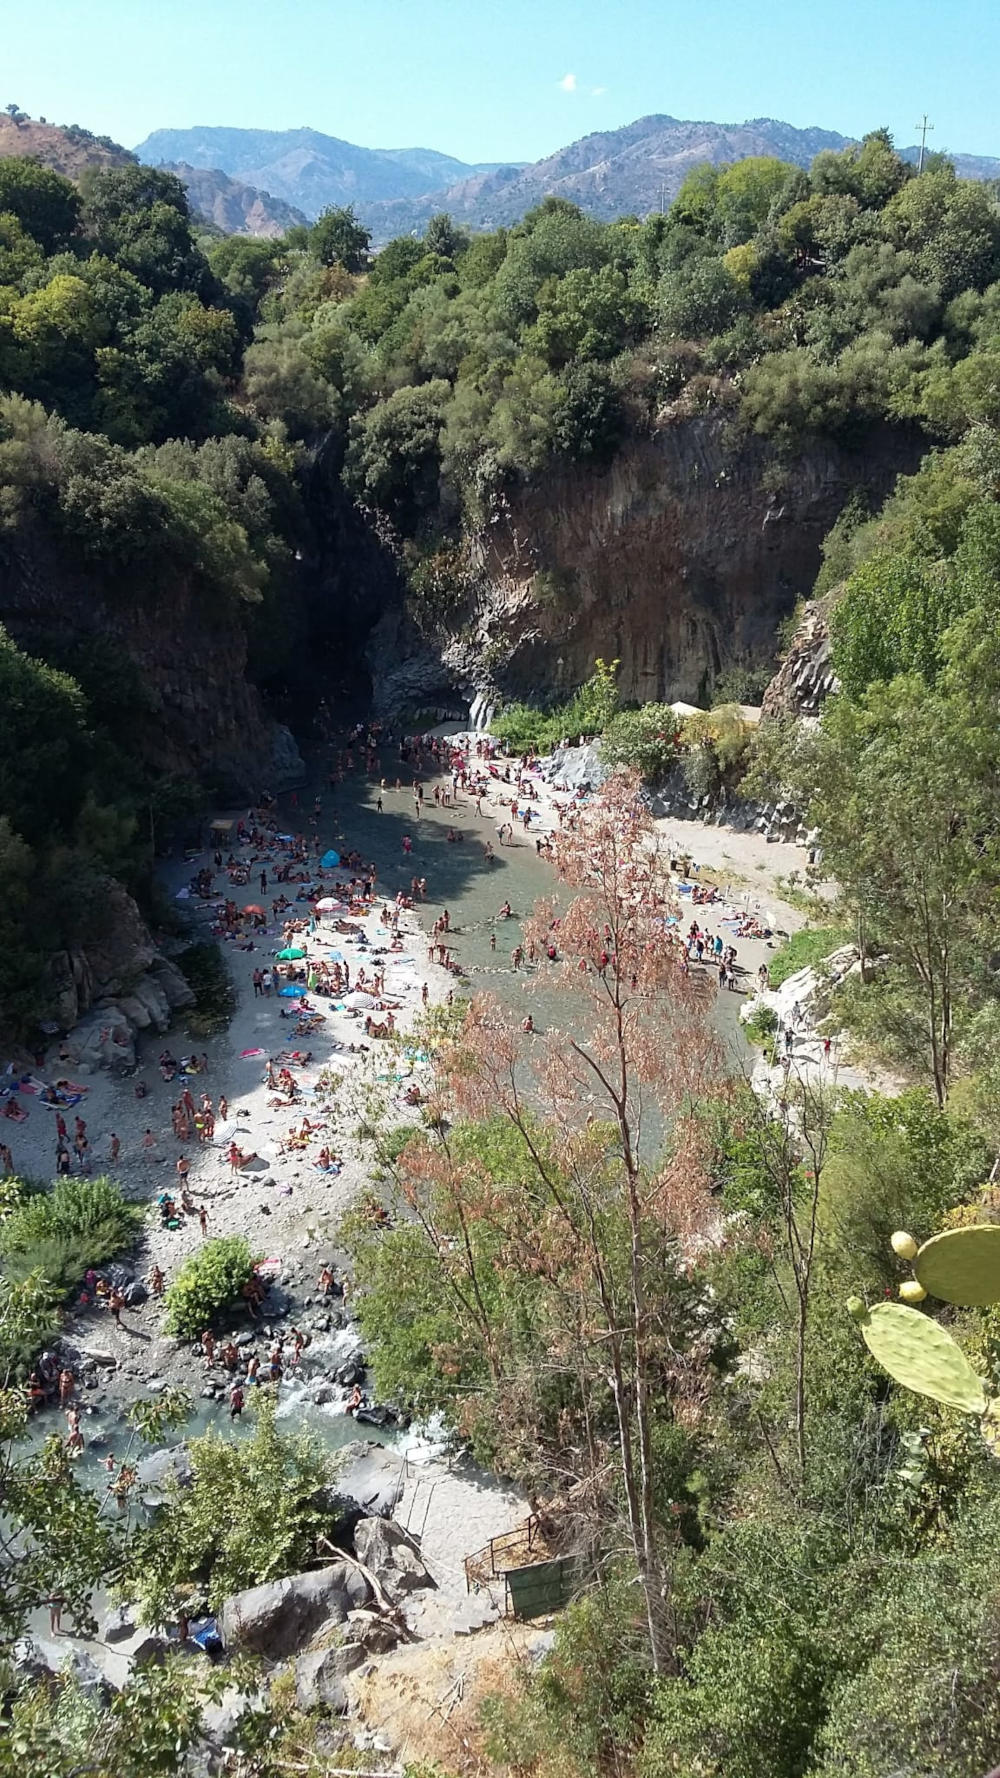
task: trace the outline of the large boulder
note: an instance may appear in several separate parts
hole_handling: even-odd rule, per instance
[[[301,1710],[309,1710],[321,1707],[333,1712],[341,1712],[347,1709],[347,1694],[343,1682],[344,1676],[362,1664],[365,1658],[365,1651],[359,1643],[347,1642],[302,1654],[293,1662],[297,1704]]]
[[[116,1065],[129,1068],[134,1067],[136,1061],[135,1042],[135,1028],[117,1005],[104,1005],[93,1010],[70,1031],[66,1040],[66,1048],[72,1062],[78,1067],[93,1069]]]
[[[393,1521],[381,1518],[369,1518],[360,1520],[354,1529],[354,1543],[357,1556],[375,1575],[389,1598],[395,1603],[411,1592],[436,1585],[423,1563],[416,1546],[409,1536]]]
[[[156,1450],[137,1464],[137,1490],[140,1501],[151,1512],[164,1504],[173,1479],[182,1487],[189,1485],[192,1478],[192,1467],[186,1445],[182,1445]]]
[[[195,1004],[195,994],[179,968],[172,962],[165,958],[159,958],[153,965],[149,973],[165,997],[169,1007],[173,1010],[184,1010]]]
[[[286,1577],[234,1594],[224,1602],[219,1620],[220,1633],[226,1649],[240,1648],[277,1660],[300,1652],[321,1628],[342,1623],[352,1609],[366,1605],[370,1596],[369,1586],[354,1564],[339,1562],[315,1571]]]

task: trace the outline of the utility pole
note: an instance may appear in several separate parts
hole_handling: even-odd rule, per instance
[[[919,175],[922,171],[924,162],[926,146],[926,138],[928,131],[933,131],[934,126],[928,122],[927,114],[923,114],[921,121],[916,127],[921,130],[921,137],[917,171]]]

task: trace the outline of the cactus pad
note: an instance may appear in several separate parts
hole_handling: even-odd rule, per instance
[[[983,1384],[950,1334],[926,1314],[899,1304],[886,1302],[875,1305],[859,1323],[863,1337],[872,1355],[887,1373],[906,1388],[965,1413],[981,1415],[987,1410],[987,1399]]]
[[[963,1306],[984,1306],[1000,1301],[1000,1224],[984,1224],[946,1231],[933,1237],[920,1248],[914,1264],[915,1276],[928,1292],[941,1300]]]

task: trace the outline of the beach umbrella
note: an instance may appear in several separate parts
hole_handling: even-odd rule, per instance
[[[329,849],[321,858],[321,865],[326,868],[334,868],[340,864],[340,855],[335,849]]]
[[[331,911],[345,908],[346,903],[336,898],[330,897],[324,897],[317,901],[316,906],[319,911]]]
[[[302,949],[294,946],[283,949],[276,954],[279,961],[299,960],[305,957],[307,953]]]
[[[354,1009],[371,1009],[375,1004],[374,997],[366,992],[356,990],[347,995],[344,1004],[348,1007]]]

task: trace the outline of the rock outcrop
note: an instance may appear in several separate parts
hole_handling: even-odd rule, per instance
[[[277,733],[247,675],[248,645],[240,615],[202,597],[194,585],[175,575],[168,586],[161,583],[162,572],[153,560],[142,597],[126,596],[112,575],[94,572],[59,544],[55,534],[29,518],[0,540],[0,622],[25,651],[72,668],[73,648],[111,647],[142,690],[134,736],[135,752],[161,771],[214,784],[223,796],[243,797],[262,788],[281,788],[270,779]]]
[[[818,716],[824,698],[837,689],[837,680],[832,661],[829,623],[831,600],[829,596],[821,600],[811,601],[804,606],[791,643],[780,667],[764,694],[762,713],[763,719],[789,715],[797,718]]]
[[[811,591],[820,563],[820,544],[852,491],[861,483],[875,502],[888,492],[897,474],[914,466],[922,450],[917,436],[903,429],[877,428],[856,451],[816,438],[782,469],[781,493],[770,491],[775,463],[769,445],[751,435],[733,441],[717,417],[665,418],[651,435],[630,440],[605,469],[552,468],[534,485],[498,498],[484,525],[466,539],[464,574],[473,591],[445,621],[422,634],[391,610],[373,632],[367,652],[380,713],[451,701],[564,695],[590,675],[596,657],[619,660],[619,687],[625,700],[703,703],[716,678],[730,668],[771,666],[780,622]]]

